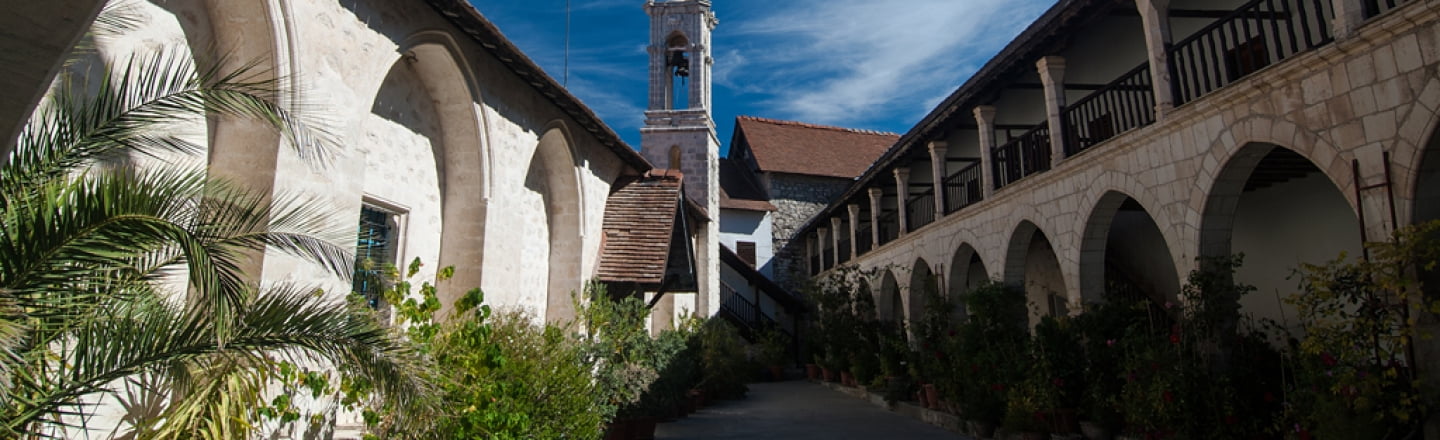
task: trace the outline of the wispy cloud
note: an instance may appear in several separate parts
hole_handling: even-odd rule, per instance
[[[743,62],[767,68],[724,73],[722,87],[744,84],[768,95],[760,104],[779,112],[778,116],[831,124],[850,124],[875,119],[877,113],[909,113],[926,110],[973,73],[976,67],[1053,2],[1046,0],[809,0],[786,3],[778,10],[761,17],[739,21],[731,31],[750,40]]]

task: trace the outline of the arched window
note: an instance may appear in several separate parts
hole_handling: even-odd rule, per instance
[[[691,61],[688,55],[689,45],[688,40],[683,34],[676,32],[669,37],[666,42],[665,61],[666,68],[671,73],[668,85],[666,104],[672,109],[686,109],[691,107],[688,87]]]
[[[668,169],[677,171],[682,170],[682,156],[680,147],[678,145],[670,147],[669,156]]]

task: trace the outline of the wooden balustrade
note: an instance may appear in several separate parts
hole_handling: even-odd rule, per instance
[[[1330,0],[1252,0],[1171,47],[1169,56],[1175,105],[1185,104],[1274,63],[1328,43],[1333,40],[1330,24],[1334,18]]]
[[[1111,83],[1066,107],[1063,116],[1066,134],[1066,156],[1073,155],[1122,133],[1155,122],[1155,103],[1150,66],[1146,63],[1126,73]]]

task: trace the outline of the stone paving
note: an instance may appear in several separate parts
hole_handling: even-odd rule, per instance
[[[967,437],[891,412],[860,399],[805,381],[751,384],[747,399],[734,401],[723,401],[675,422],[659,424],[656,432],[658,440],[783,439],[788,440],[902,439],[913,440],[963,439]]]

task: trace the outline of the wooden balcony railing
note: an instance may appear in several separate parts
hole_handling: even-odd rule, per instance
[[[934,222],[936,216],[935,211],[934,191],[932,189],[908,200],[906,205],[908,226],[907,231],[913,231]]]
[[[856,235],[856,251],[857,255],[862,255],[871,250],[873,244],[872,241],[872,228],[867,224],[858,229]]]
[[[1363,12],[1366,19],[1372,18],[1394,9],[1403,4],[1410,2],[1412,0],[1366,0],[1364,3],[1364,8]]]
[[[879,244],[884,245],[898,238],[899,234],[899,230],[898,215],[896,211],[891,211],[881,215],[878,220],[880,224],[878,226],[880,234],[879,235],[880,240]]]
[[[1066,131],[1066,156],[1073,155],[1129,130],[1151,124],[1155,121],[1154,112],[1155,101],[1152,86],[1152,79],[1148,62],[1126,73],[1111,83],[1068,106],[1063,115]]]
[[[993,171],[995,178],[995,185],[997,189],[1029,176],[1048,170],[1050,166],[1050,136],[1048,122],[1040,124],[1023,134],[992,150]]]
[[[1251,0],[1227,15],[1172,46],[1169,55],[1175,105],[1185,104],[1276,62],[1328,43],[1333,40],[1330,25],[1334,15],[1329,0]]]
[[[982,200],[983,196],[981,165],[979,160],[975,160],[969,165],[945,178],[944,183],[945,190],[944,195],[946,202],[945,206],[947,215]]]

